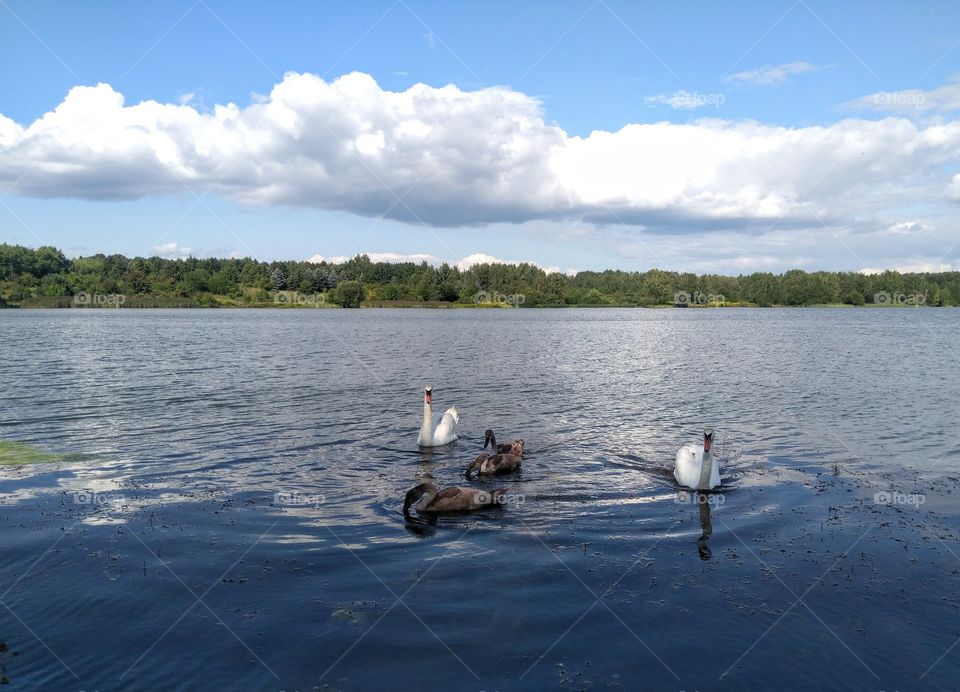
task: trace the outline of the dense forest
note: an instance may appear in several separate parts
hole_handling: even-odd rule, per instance
[[[522,307],[549,306],[597,306],[714,305],[801,306],[826,304],[960,306],[960,272],[905,274],[889,271],[878,274],[790,271],[783,274],[757,273],[732,277],[651,270],[644,272],[586,271],[571,275],[548,273],[532,265],[481,264],[464,271],[446,264],[437,267],[422,263],[374,263],[364,254],[337,265],[299,261],[264,262],[252,259],[169,259],[97,255],[70,259],[53,246],[36,249],[0,243],[0,306],[122,307],[211,306],[395,306],[418,305],[452,306],[496,305]]]

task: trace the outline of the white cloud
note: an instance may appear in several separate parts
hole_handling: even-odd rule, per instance
[[[181,246],[176,242],[169,242],[171,243],[160,244],[151,248],[152,255],[168,259],[186,258],[191,256],[192,252],[191,248]]]
[[[957,271],[957,268],[952,264],[936,260],[938,261],[920,261],[907,263],[885,268],[884,269],[871,267],[860,269],[858,273],[869,275],[881,274],[885,271],[894,271],[902,273],[937,273],[953,271]]]
[[[58,107],[25,127],[0,115],[0,185],[21,196],[126,199],[185,192],[184,185],[248,204],[307,206],[444,226],[568,219],[611,225],[640,225],[650,233],[762,228],[777,223],[781,230],[891,216],[898,205],[948,203],[951,194],[960,200],[960,183],[955,176],[960,142],[960,121],[945,120],[922,125],[908,118],[846,119],[831,125],[793,128],[711,119],[687,123],[628,124],[616,132],[596,131],[581,138],[546,122],[538,100],[501,86],[465,92],[452,85],[438,88],[417,84],[402,92],[385,91],[368,75],[354,72],[329,83],[312,74],[289,73],[272,90],[266,102],[240,107],[231,103],[207,109],[148,101],[129,106],[111,86],[74,87]]]
[[[537,262],[528,260],[522,261],[501,259],[491,255],[483,253],[474,253],[452,263],[462,271],[464,271],[475,265],[482,264],[506,264],[517,265],[526,263],[542,269],[547,273],[560,273],[559,267],[542,265]],[[575,273],[575,270],[567,270]]]
[[[342,256],[325,256],[318,254],[316,254],[305,260],[310,263],[320,264],[325,262],[331,264],[341,264],[348,261],[352,257]]]
[[[389,252],[379,253],[355,253],[358,254],[367,254],[371,261],[375,263],[399,263],[412,262],[417,263],[426,262],[430,264],[441,264],[442,260],[432,255],[426,254],[402,254]],[[340,264],[350,260],[357,255],[345,256],[324,256],[319,254],[315,254],[306,261],[313,263],[319,263],[326,262],[332,264]]]
[[[895,235],[914,235],[923,232],[925,228],[922,223],[911,221],[904,221],[891,224],[886,229],[887,233]]]
[[[817,71],[819,68],[807,62],[797,61],[777,66],[765,66],[752,70],[735,73],[725,78],[727,82],[760,86],[780,85],[793,75]]]
[[[960,174],[955,174],[948,185],[947,194],[949,198],[955,201],[960,201]]]
[[[754,272],[759,271],[765,271],[778,268],[783,263],[783,259],[778,257],[760,255],[762,256],[753,256],[737,257],[731,260],[732,265],[742,270]]]
[[[388,252],[382,253],[371,252],[358,254],[366,254],[372,262],[395,263],[413,262],[418,264],[424,262],[437,266],[446,263],[459,269],[465,271],[478,264],[507,264],[518,265],[524,263],[539,267],[548,273],[560,273],[560,268],[553,266],[545,266],[533,261],[504,260],[484,253],[475,253],[458,260],[443,259],[429,254],[404,254]],[[357,255],[347,256],[324,256],[316,253],[306,261],[313,263],[321,263],[340,264],[350,260]],[[576,273],[575,269],[568,269],[567,273]]]

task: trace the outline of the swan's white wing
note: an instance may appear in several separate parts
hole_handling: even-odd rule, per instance
[[[703,461],[703,448],[697,445],[687,443],[677,451],[674,475],[679,484],[691,489],[697,489],[700,482],[700,478]],[[709,480],[711,489],[719,487],[721,483],[719,468],[719,462],[714,454]]]
[[[455,429],[457,423],[455,415],[451,407],[444,413],[439,423],[434,430],[433,442],[434,446],[447,444],[458,439]]]
[[[699,483],[702,460],[703,450],[692,444],[688,444],[681,447],[676,454],[676,460],[674,474],[675,478],[680,485],[692,489],[696,489]]]

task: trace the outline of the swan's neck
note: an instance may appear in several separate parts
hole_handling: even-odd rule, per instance
[[[495,435],[495,434],[491,434],[490,437],[490,441],[492,450],[495,455],[498,451],[497,441]]]
[[[710,489],[710,478],[712,470],[713,460],[712,451],[704,450],[702,458],[701,470],[699,484],[699,490],[706,490]]]
[[[435,490],[429,490],[424,493],[415,505],[415,508],[419,511],[423,511],[426,507],[430,505],[437,495],[437,491]]]
[[[431,404],[424,400],[423,413],[423,417],[421,429],[419,437],[419,443],[422,445],[431,445],[433,436],[432,431],[432,408]]]

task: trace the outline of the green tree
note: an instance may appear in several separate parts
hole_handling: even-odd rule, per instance
[[[47,274],[41,281],[41,291],[44,296],[65,296],[72,294],[71,288],[65,276],[60,274]]]
[[[64,272],[68,270],[70,264],[61,251],[56,248],[49,246],[42,246],[35,251],[35,274],[39,277]]]
[[[207,292],[209,289],[209,273],[204,269],[194,269],[186,273],[181,284],[181,292],[188,297],[194,296],[199,293]]]
[[[210,291],[216,294],[231,296],[239,295],[240,292],[238,283],[232,272],[226,269],[221,269],[213,274],[210,278],[209,283]]]
[[[366,292],[362,284],[356,281],[344,281],[339,284],[337,288],[333,291],[333,301],[342,307],[347,308],[358,308],[366,296]]]
[[[590,288],[582,298],[580,302],[585,305],[600,305],[607,302],[603,294],[595,288]]]
[[[135,294],[149,294],[151,287],[146,272],[141,269],[126,272],[124,277],[124,281],[131,289]]]
[[[865,299],[862,293],[858,291],[854,290],[850,290],[845,294],[843,303],[850,305],[865,305]]]

